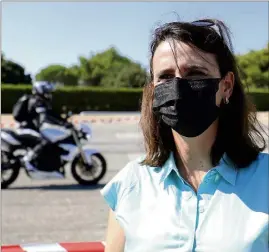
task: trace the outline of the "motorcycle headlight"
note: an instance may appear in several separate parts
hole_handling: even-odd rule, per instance
[[[81,123],[79,127],[79,129],[85,136],[86,134],[87,139],[89,135],[90,138],[92,134],[91,128],[85,123]]]
[[[86,138],[88,141],[92,138],[91,134],[86,134]]]

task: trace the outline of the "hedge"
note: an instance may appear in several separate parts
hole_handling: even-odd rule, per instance
[[[73,111],[74,113],[78,113],[82,111],[139,111],[142,95],[142,89],[129,89],[131,88],[120,89],[84,87],[66,87],[64,88],[60,88],[55,91],[53,98],[53,106],[58,112],[62,112],[64,109]],[[11,113],[13,105],[24,93],[31,93],[31,86],[23,85],[1,85],[1,113]],[[250,89],[248,93],[256,106],[258,111],[269,111],[269,89]]]
[[[142,91],[141,89],[133,89],[127,88],[123,89],[93,88],[89,88],[67,87],[65,88],[60,88],[55,91],[53,95],[53,106],[56,111],[62,112],[65,107],[67,111],[68,109],[76,113],[83,111],[139,111],[140,106]],[[31,86],[25,86],[21,85],[17,86],[13,85],[3,85],[1,88],[2,92],[1,97],[1,107],[2,113],[11,113],[13,106],[19,98],[25,93],[31,93]]]

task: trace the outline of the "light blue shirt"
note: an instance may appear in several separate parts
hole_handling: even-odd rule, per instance
[[[268,225],[269,191],[268,186],[269,178],[269,154],[261,153],[256,160],[248,167],[237,170],[230,164],[226,163],[222,160],[219,165],[208,172],[200,185],[196,194],[190,186],[180,175],[176,167],[172,153],[162,168],[143,166],[138,163],[143,159],[138,159],[129,163],[102,189],[101,193],[110,207],[115,213],[117,219],[125,232],[125,252],[192,252],[268,252]]]

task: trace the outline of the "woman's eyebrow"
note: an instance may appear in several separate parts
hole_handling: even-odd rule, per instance
[[[200,64],[191,63],[187,64],[189,63],[182,65],[180,70],[184,72],[197,71],[202,71],[206,73],[208,73],[210,72],[207,67]],[[156,74],[157,77],[161,77],[159,76],[166,74],[171,74],[175,72],[175,71],[174,67],[165,67],[167,68],[160,69]]]
[[[184,65],[181,70],[185,71],[183,72],[197,71],[197,70],[206,72],[207,73],[210,71],[205,67],[201,65],[197,64],[187,64],[189,65]],[[160,76],[164,74],[169,74],[174,73],[175,69],[171,68],[167,68],[160,70],[157,74],[157,76]]]
[[[204,66],[197,64],[187,64],[189,65],[184,65],[184,71],[188,71],[201,70],[207,72],[209,72],[209,70]]]

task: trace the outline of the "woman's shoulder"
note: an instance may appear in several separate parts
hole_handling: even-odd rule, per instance
[[[267,153],[259,153],[257,157],[248,167],[240,169],[240,180],[245,183],[246,181],[250,182],[251,181],[257,185],[267,184],[269,180],[269,154]]]
[[[133,190],[138,183],[141,180],[145,170],[147,168],[145,165],[141,164],[145,157],[144,155],[141,156],[129,162],[104,186],[104,188],[100,191],[101,193],[112,210],[116,210],[118,203],[123,197],[126,194]]]
[[[257,158],[250,166],[254,165],[256,167],[257,171],[266,172],[268,173],[269,169],[269,153],[265,153],[263,152],[258,154]]]
[[[260,154],[259,152],[258,159],[259,160],[263,162],[265,162],[269,160],[269,153],[265,152],[261,152]]]
[[[109,183],[114,182],[124,183],[125,186],[129,186],[133,185],[137,183],[141,177],[141,175],[147,166],[142,164],[143,161],[145,157],[146,156],[142,155],[130,161],[122,168],[116,174],[110,181]]]
[[[257,158],[256,163],[256,169],[258,173],[259,174],[261,175],[259,176],[266,176],[267,182],[269,179],[269,153],[260,153]]]

